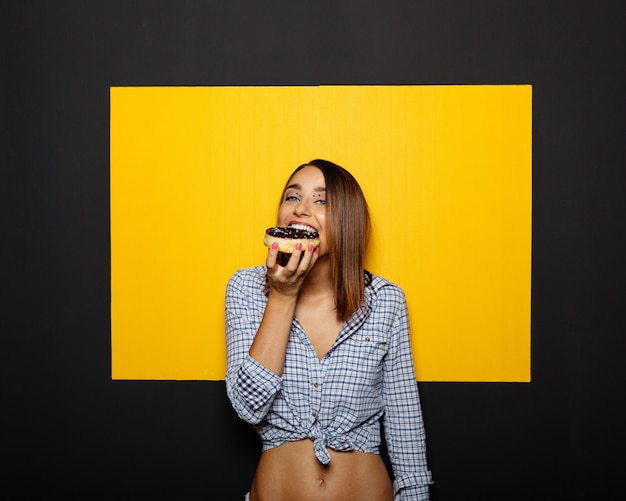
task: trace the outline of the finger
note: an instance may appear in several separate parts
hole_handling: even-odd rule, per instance
[[[307,272],[311,268],[315,250],[311,244],[309,244],[303,253],[299,265],[299,270],[303,272]]]
[[[272,269],[276,265],[278,257],[278,243],[274,242],[268,251],[268,255],[266,260],[266,264],[267,268]]]
[[[310,260],[309,269],[310,269],[314,266],[319,257],[320,253],[320,249],[321,248],[317,247],[312,250],[311,262]]]
[[[302,243],[298,242],[295,247],[293,252],[287,264],[286,269],[292,273],[294,273],[298,268],[303,252],[302,247]]]

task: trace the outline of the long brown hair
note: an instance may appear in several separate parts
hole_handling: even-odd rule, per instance
[[[323,172],[326,185],[326,204],[330,222],[327,232],[331,277],[335,285],[335,302],[338,315],[341,320],[345,320],[363,304],[365,293],[365,279],[364,261],[370,234],[371,225],[368,206],[360,185],[351,173],[344,168],[328,160],[316,159],[296,168],[285,185],[285,189],[295,174],[305,166],[316,166]]]

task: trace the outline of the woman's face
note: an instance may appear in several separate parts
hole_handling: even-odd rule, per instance
[[[320,254],[324,254],[326,250],[325,232],[326,226],[326,193],[325,180],[322,172],[317,166],[306,166],[298,171],[292,178],[285,190],[278,212],[277,222],[278,226],[297,226],[314,228],[320,236]]]

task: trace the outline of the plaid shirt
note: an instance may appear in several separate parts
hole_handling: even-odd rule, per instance
[[[340,451],[357,450],[366,453],[378,453],[381,440],[379,421],[382,415],[386,442],[394,474],[394,492],[399,493],[402,501],[428,500],[428,484],[433,483],[427,467],[424,429],[416,379],[412,360],[406,301],[403,291],[396,285],[374,274],[367,288],[365,304],[344,323],[335,342],[321,360],[297,319],[293,320],[282,378],[271,372],[249,356],[248,351],[261,321],[267,300],[263,291],[266,270],[264,266],[237,270],[228,283],[226,293],[227,353],[226,389],[233,407],[241,419],[254,425],[262,440],[264,451],[293,440],[312,438],[315,456],[326,465],[331,459],[326,447]]]

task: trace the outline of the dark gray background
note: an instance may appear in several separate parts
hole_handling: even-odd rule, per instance
[[[109,86],[135,85],[473,84],[533,84],[533,201],[532,384],[420,383],[434,484],[432,501],[605,500],[624,483],[624,426],[624,192],[625,18],[622,1],[398,1],[394,0],[328,1],[10,1],[0,6],[0,34],[2,38],[1,113],[2,330],[3,487],[27,499],[55,494],[67,499],[205,499],[241,501],[253,473],[259,446],[255,433],[235,417],[226,398],[223,382],[113,382],[110,377],[109,108]]]

